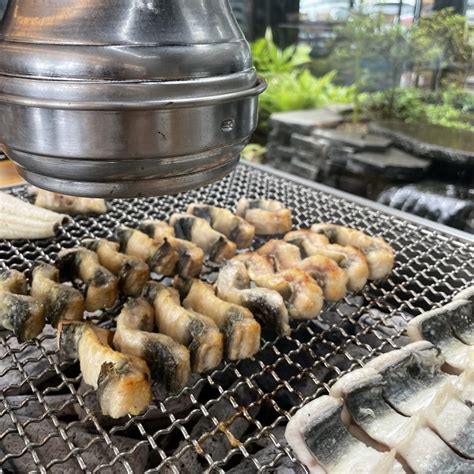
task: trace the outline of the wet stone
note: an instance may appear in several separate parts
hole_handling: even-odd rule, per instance
[[[267,155],[272,159],[284,160],[289,162],[294,153],[294,148],[282,145],[274,145],[270,144],[268,147]]]
[[[419,156],[428,158],[457,165],[466,165],[474,169],[474,133],[465,130],[448,128],[439,125],[417,124],[409,124],[398,121],[382,121],[375,123],[371,123],[369,129],[372,132],[391,139],[393,143],[402,148]]]
[[[306,132],[310,131],[316,127],[329,127],[334,126],[342,122],[343,118],[339,112],[328,108],[321,108],[319,109],[315,109],[294,111],[275,113],[271,115],[271,122],[274,123],[281,124],[282,123],[289,126],[302,126]]]
[[[291,161],[291,166],[290,171],[294,174],[303,178],[311,180],[315,180],[317,178],[319,171],[319,167],[309,164],[305,161],[302,160],[298,157],[293,157]]]
[[[382,153],[370,152],[362,152],[349,155],[347,161],[347,170],[355,174],[365,174],[370,173],[385,176],[383,177],[399,180],[416,180],[422,178],[425,174],[430,166],[431,162],[429,160],[418,158],[401,150],[392,147]]]
[[[342,123],[343,117],[340,113],[325,108],[320,109],[315,109],[276,113],[271,115],[270,119],[273,130],[285,131],[290,133],[310,134],[315,128],[334,127]]]
[[[328,148],[330,147],[330,141],[323,139],[317,139],[313,137],[299,134],[292,134],[291,139],[291,144],[295,151],[300,153],[304,153],[313,158],[318,159],[324,159],[328,152]]]
[[[317,139],[324,139],[329,140],[333,145],[347,146],[358,150],[378,152],[382,152],[388,149],[391,144],[391,140],[390,139],[373,134],[369,134],[350,132],[339,130],[316,129],[312,131],[312,136]]]

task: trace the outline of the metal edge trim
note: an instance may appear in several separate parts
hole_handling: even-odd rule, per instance
[[[8,94],[0,94],[0,102],[9,105],[55,109],[102,111],[145,110],[158,110],[217,105],[223,103],[232,102],[257,96],[266,90],[267,84],[264,79],[258,76],[256,85],[249,89],[217,95],[192,98],[175,99],[171,100],[167,99],[142,101],[137,101],[119,102],[115,101],[105,102],[88,102],[58,101],[46,99],[35,99]]]
[[[331,187],[323,184],[319,183],[272,168],[266,165],[258,164],[241,160],[242,164],[281,178],[300,184],[315,190],[324,192],[343,199],[359,204],[395,217],[400,218],[447,235],[449,237],[457,237],[470,243],[474,243],[474,235],[418,216],[410,214],[370,200]]]

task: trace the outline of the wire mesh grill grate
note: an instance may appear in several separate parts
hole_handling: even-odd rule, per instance
[[[144,218],[167,219],[171,213],[184,210],[189,202],[200,201],[233,209],[240,196],[275,198],[294,209],[294,227],[303,227],[318,221],[328,221],[359,228],[369,233],[383,236],[397,250],[397,264],[390,277],[383,283],[369,283],[360,294],[347,296],[342,302],[327,304],[319,320],[293,324],[291,336],[274,339],[264,331],[261,351],[254,358],[234,363],[225,362],[209,374],[195,378],[180,394],[164,397],[156,387],[154,404],[142,415],[114,421],[100,415],[93,390],[82,384],[78,364],[64,363],[57,356],[54,331],[48,328],[37,340],[18,345],[15,336],[0,331],[0,465],[5,471],[72,472],[173,472],[177,473],[212,472],[276,472],[285,468],[300,472],[306,471],[294,458],[282,435],[289,417],[303,404],[324,393],[344,373],[362,365],[376,355],[399,347],[407,342],[403,330],[408,320],[424,311],[448,302],[453,294],[472,284],[474,269],[472,244],[271,174],[246,165],[240,165],[234,173],[220,182],[202,189],[175,196],[113,202],[111,212],[97,218],[80,218],[53,239],[33,243],[25,241],[0,242],[0,264],[26,272],[35,261],[53,261],[61,247],[74,247],[85,237],[110,237],[118,225],[136,226]],[[98,324],[113,327],[113,319],[120,309],[119,304],[114,310],[90,317]],[[202,276],[212,282],[215,277],[217,266],[207,265]],[[15,195],[25,195],[25,188],[15,188]]]

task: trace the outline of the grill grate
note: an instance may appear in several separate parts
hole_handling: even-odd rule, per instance
[[[302,405],[327,391],[337,378],[379,354],[399,347],[408,341],[402,334],[407,321],[424,311],[448,302],[453,294],[473,283],[473,246],[468,242],[297,183],[247,165],[240,165],[234,173],[220,182],[199,190],[175,196],[113,202],[111,212],[97,218],[79,218],[54,239],[32,243],[26,241],[0,242],[0,264],[26,272],[34,261],[53,261],[61,247],[72,248],[84,237],[111,237],[113,229],[120,224],[135,226],[144,218],[167,219],[171,213],[184,210],[189,202],[200,201],[233,209],[240,196],[266,197],[280,200],[294,209],[294,227],[303,227],[317,221],[328,221],[359,228],[371,234],[381,235],[397,250],[397,263],[390,278],[382,283],[369,283],[360,294],[349,296],[337,304],[327,304],[319,320],[293,324],[291,336],[274,339],[264,331],[262,349],[254,358],[236,363],[224,363],[211,373],[194,379],[179,395],[162,397],[157,387],[155,403],[143,415],[121,419],[115,422],[100,415],[92,389],[82,385],[78,364],[65,364],[57,357],[53,330],[47,330],[36,340],[19,345],[11,334],[0,331],[0,465],[6,471],[60,472],[68,469],[72,472],[138,472],[142,470],[177,473],[277,471],[285,467],[302,473],[306,469],[296,461],[283,436],[286,421]],[[113,327],[113,318],[120,308],[119,304],[114,310],[90,317],[98,324]],[[208,265],[202,276],[213,282],[217,267]],[[20,187],[13,192],[23,197],[26,191]]]

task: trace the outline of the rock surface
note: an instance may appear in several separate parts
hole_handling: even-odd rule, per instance
[[[413,155],[392,147],[387,150],[383,153],[365,152],[355,153],[347,157],[347,169],[356,174],[362,174],[369,173],[381,175],[387,178],[395,179],[400,181],[405,180],[417,180],[422,178],[429,168],[431,164],[429,160],[418,158]]]
[[[322,139],[329,140],[334,145],[347,146],[359,150],[377,152],[385,152],[391,144],[391,140],[383,137],[372,134],[367,134],[328,129],[316,129],[312,131],[312,136],[318,139]]]
[[[370,124],[370,131],[382,136],[388,137],[398,146],[421,157],[431,158],[437,160],[459,165],[467,165],[474,168],[474,133],[464,130],[452,129],[437,125],[432,125],[408,124],[397,121],[384,121]]]

